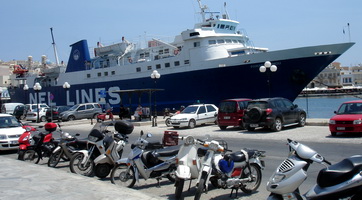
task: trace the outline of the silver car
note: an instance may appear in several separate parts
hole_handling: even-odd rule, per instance
[[[59,120],[60,119],[63,121],[71,121],[77,119],[85,119],[96,118],[98,114],[102,113],[102,109],[100,105],[97,103],[85,103],[81,104],[77,104],[73,106],[67,111],[62,112],[59,116]]]

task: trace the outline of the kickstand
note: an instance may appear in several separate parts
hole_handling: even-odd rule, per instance
[[[190,179],[190,181],[188,191],[190,191],[192,179]]]
[[[157,188],[158,188],[162,187],[160,186],[160,182],[161,178],[158,178],[156,179],[158,183]]]
[[[235,189],[235,199],[238,195],[238,190],[239,188],[232,188],[231,192],[229,197],[231,198],[234,190]]]

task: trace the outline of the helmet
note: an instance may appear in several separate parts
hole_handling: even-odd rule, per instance
[[[222,159],[221,159],[218,164],[221,171],[225,173],[227,173],[231,172],[234,166],[234,161],[232,160],[226,161],[228,160]]]
[[[130,134],[132,133],[134,129],[134,125],[130,122],[123,120],[118,120],[120,121],[116,121],[115,126],[114,124],[115,129],[118,133],[125,134]]]
[[[54,123],[48,122],[50,123],[46,123],[44,126],[45,130],[49,132],[52,132],[56,130],[57,129],[57,125]]]

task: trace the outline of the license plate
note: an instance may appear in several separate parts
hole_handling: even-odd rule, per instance
[[[230,116],[224,116],[224,119],[230,119]]]
[[[14,144],[18,144],[18,141],[12,141],[9,143]]]
[[[337,127],[337,130],[345,130],[345,127]]]
[[[259,126],[258,124],[250,124],[250,128],[251,127],[255,128]]]

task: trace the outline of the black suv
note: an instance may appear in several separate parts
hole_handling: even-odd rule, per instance
[[[252,131],[259,127],[264,127],[272,129],[274,131],[280,131],[283,126],[296,125],[300,126],[304,126],[306,122],[306,112],[302,109],[298,108],[298,106],[287,99],[278,97],[273,98],[266,98],[249,101],[244,118],[244,123],[247,130]]]

